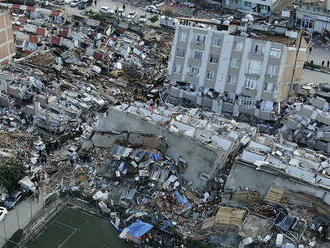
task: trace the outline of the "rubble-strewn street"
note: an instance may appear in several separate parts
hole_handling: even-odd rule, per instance
[[[292,3],[245,1],[244,6],[238,1],[209,2],[203,1],[151,1],[111,2],[83,0],[58,0],[43,2],[0,1],[0,140],[0,246],[39,248],[45,243],[51,247],[106,247],[113,236],[119,240],[118,247],[155,247],[316,248],[330,247],[330,94],[330,85],[319,78],[306,82],[304,68],[327,75],[330,62],[310,62],[328,43],[329,34],[326,26],[321,34],[315,34],[317,26],[309,25],[313,21],[294,15],[289,11],[304,11],[305,1],[294,7]],[[111,232],[105,240],[102,236],[104,230]],[[312,54],[314,42],[319,45]],[[103,220],[99,227],[96,218]]]

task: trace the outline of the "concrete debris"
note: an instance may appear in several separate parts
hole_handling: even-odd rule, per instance
[[[258,108],[252,107],[253,117],[243,115],[235,95],[220,95],[210,88],[196,89],[180,82],[170,87],[166,77],[168,60],[173,34],[159,27],[142,26],[116,18],[106,18],[101,21],[78,15],[67,16],[65,11],[4,3],[0,6],[13,9],[13,27],[17,49],[15,60],[0,69],[0,154],[2,163],[12,158],[20,159],[24,167],[24,176],[14,183],[27,193],[37,193],[41,187],[47,199],[54,194],[77,199],[88,203],[111,221],[121,237],[141,247],[198,247],[202,242],[213,247],[300,247],[328,247],[330,234],[330,159],[326,153],[330,153],[330,112],[326,87],[305,86],[302,92],[309,93],[313,87],[313,95],[281,103],[265,100],[255,102]],[[224,25],[229,29],[235,21],[233,15],[218,15],[219,20],[202,20],[201,29],[215,24]],[[189,24],[189,18],[162,18],[161,25],[174,28],[177,23]],[[192,12],[191,7],[166,3],[162,5],[182,13]],[[220,96],[223,104],[223,112],[230,112],[234,116],[227,116],[212,112]],[[248,14],[245,21],[253,28],[266,31],[267,25],[253,23],[254,17]],[[9,189],[0,186],[0,199],[4,201]],[[196,15],[215,16],[205,11],[196,11]],[[174,105],[164,102],[171,94]],[[189,101],[175,102],[181,96]],[[265,113],[263,121],[254,118]],[[292,37],[298,34],[284,29]],[[148,6],[153,12],[159,9]],[[19,16],[16,10],[24,10]]]

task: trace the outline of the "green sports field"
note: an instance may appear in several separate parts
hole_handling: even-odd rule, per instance
[[[29,248],[100,248],[120,248],[129,247],[129,245],[118,237],[118,233],[112,225],[107,221],[97,216],[68,207],[67,207],[62,211],[52,220],[48,224],[46,228],[34,241],[30,241],[27,246]]]

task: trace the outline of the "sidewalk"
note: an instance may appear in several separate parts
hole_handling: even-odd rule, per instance
[[[330,64],[330,51],[326,49],[324,49],[318,46],[314,46],[311,53],[309,53],[309,49],[308,49],[306,57],[306,61],[311,62],[313,59],[314,64],[318,65],[322,65],[322,61],[324,61],[324,65],[326,68],[328,60]]]

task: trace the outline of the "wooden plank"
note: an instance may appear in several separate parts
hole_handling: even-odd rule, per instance
[[[271,186],[267,193],[266,198],[265,196],[265,201],[272,203],[279,204],[283,198],[284,194],[284,190],[280,188],[272,186]]]

